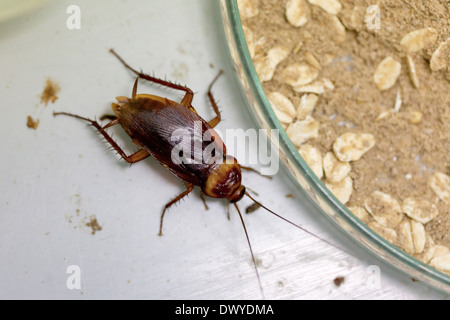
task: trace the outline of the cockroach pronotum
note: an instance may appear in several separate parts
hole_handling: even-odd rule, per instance
[[[201,199],[205,202],[203,195],[214,198],[225,199],[235,207],[239,215],[246,237],[261,292],[264,296],[255,258],[243,217],[237,204],[245,195],[252,200],[255,204],[281,219],[317,238],[335,247],[336,246],[277,214],[260,203],[249,194],[241,183],[241,170],[257,171],[252,168],[240,165],[236,159],[226,153],[226,147],[214,128],[221,120],[221,114],[211,91],[214,84],[222,73],[222,70],[211,83],[208,90],[208,97],[216,116],[209,122],[200,117],[192,105],[194,94],[192,90],[185,86],[159,79],[135,70],[126,63],[112,48],[110,52],[128,69],[134,73],[137,77],[133,87],[131,98],[121,96],[116,98],[117,102],[112,104],[113,116],[108,115],[101,118],[111,120],[106,125],[102,126],[96,121],[77,115],[64,112],[54,112],[53,116],[64,115],[87,121],[95,128],[126,162],[133,164],[152,156],[163,166],[184,182],[187,189],[165,205],[161,215],[159,231],[159,236],[162,236],[163,222],[166,211],[173,205],[192,192],[195,186],[201,187]],[[173,132],[180,129],[192,133],[196,124],[200,124],[202,133],[210,136],[209,144],[202,140],[201,151],[202,155],[206,148],[212,144],[216,153],[213,158],[219,157],[219,161],[186,163],[173,161],[172,153],[179,142],[172,140]],[[138,79],[143,79],[166,87],[186,92],[180,103],[159,96],[146,94],[137,94]],[[123,129],[140,149],[131,155],[127,155],[105,130],[118,124],[122,125]],[[196,149],[187,148],[191,150],[190,159],[195,159],[199,156]]]

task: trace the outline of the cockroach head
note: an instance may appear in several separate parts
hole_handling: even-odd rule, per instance
[[[232,195],[233,196],[228,197],[228,199],[230,202],[231,203],[235,203],[241,200],[245,194],[246,193],[246,189],[245,186],[241,185],[235,191]]]
[[[226,156],[223,162],[214,166],[210,172],[209,172],[204,185],[203,184],[202,190],[206,195],[215,198],[225,198],[234,203],[240,200],[245,195],[245,187],[241,185],[241,171],[236,159],[230,156]]]

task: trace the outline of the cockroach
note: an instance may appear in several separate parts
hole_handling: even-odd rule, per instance
[[[64,112],[53,112],[54,116],[63,115],[72,117],[89,122],[104,138],[111,146],[127,163],[134,164],[151,156],[167,169],[184,182],[186,190],[167,203],[162,211],[158,235],[162,237],[163,223],[164,217],[168,209],[192,192],[197,185],[201,190],[200,195],[207,208],[203,195],[213,198],[225,199],[235,207],[239,215],[246,237],[261,292],[264,296],[255,258],[243,217],[237,204],[245,195],[254,202],[257,207],[261,207],[277,217],[317,238],[335,247],[336,246],[277,214],[263,205],[253,198],[241,183],[242,170],[258,172],[254,169],[240,165],[234,157],[226,153],[226,148],[220,137],[214,129],[221,121],[221,114],[212,93],[212,87],[223,72],[219,72],[209,86],[207,95],[216,115],[212,120],[206,121],[200,116],[192,105],[194,94],[188,87],[154,77],[137,71],[128,65],[112,48],[110,52],[129,70],[137,76],[133,86],[131,98],[120,96],[116,98],[117,103],[112,103],[113,116],[105,116],[101,118],[111,121],[102,127],[97,121],[73,114]],[[211,137],[209,143],[202,141],[201,153],[212,144],[220,154],[220,160],[212,163],[206,162],[184,163],[174,162],[171,156],[173,151],[177,146],[177,142],[172,139],[172,133],[179,129],[192,133],[196,124],[201,124],[201,132]],[[159,85],[184,92],[184,96],[179,103],[159,96],[147,94],[137,94],[137,87],[140,78]],[[131,155],[127,155],[111,137],[105,129],[120,124],[123,129],[140,149]],[[192,150],[190,155],[191,159],[198,158],[197,149],[188,148]]]

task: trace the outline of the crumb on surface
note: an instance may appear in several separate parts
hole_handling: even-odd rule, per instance
[[[47,106],[49,102],[54,103],[58,98],[57,94],[58,94],[60,90],[60,86],[55,82],[48,78],[45,85],[43,92],[41,94],[41,104],[45,104]]]
[[[102,230],[102,228],[99,224],[97,218],[96,220],[95,216],[92,216],[90,219],[90,221],[86,223],[86,226],[91,228],[92,232],[92,235],[95,235],[96,232]]]
[[[256,203],[253,204],[246,208],[246,213],[249,214],[254,212],[260,208],[261,206],[260,204]]]
[[[39,125],[39,119],[34,120],[31,116],[28,116],[27,119],[27,127],[34,130],[38,130],[37,129]]]
[[[342,277],[337,277],[333,280],[333,284],[334,283],[336,287],[340,287],[345,281],[345,277],[344,277],[340,276]]]

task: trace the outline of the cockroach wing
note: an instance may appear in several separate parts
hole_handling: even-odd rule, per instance
[[[136,97],[138,98],[121,107],[121,118],[120,123],[136,144],[148,151],[152,156],[179,178],[186,182],[201,186],[205,180],[209,172],[217,163],[221,163],[226,152],[222,140],[206,121],[193,111],[186,107],[169,100]]]

